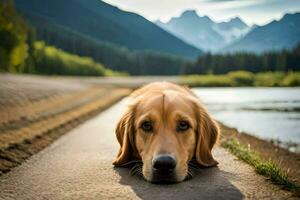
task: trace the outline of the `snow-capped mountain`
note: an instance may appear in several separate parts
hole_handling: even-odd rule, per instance
[[[155,23],[167,31],[172,33],[183,40],[197,47],[207,51],[216,51],[244,36],[250,29],[241,19],[237,17],[225,22],[216,23],[207,16],[199,16],[195,10],[189,10],[182,13],[181,16],[172,18],[171,20],[165,23],[158,21]]]
[[[246,25],[240,18],[236,17],[227,22],[223,22],[217,23],[213,26],[214,30],[218,32],[221,36],[222,35],[225,41],[226,45],[244,36],[248,33],[251,28]]]
[[[226,53],[230,53],[244,51],[248,52],[261,53],[267,51],[273,51],[285,49],[291,49],[300,42],[300,13],[295,13],[293,14],[286,14],[279,20],[275,20],[263,26],[259,26],[253,27],[249,33],[240,39],[230,44],[219,52]]]

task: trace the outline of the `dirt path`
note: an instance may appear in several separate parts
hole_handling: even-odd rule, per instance
[[[120,116],[125,106],[126,101],[125,99],[99,115],[83,124],[62,137],[44,150],[33,156],[20,166],[15,168],[10,172],[0,177],[0,199],[118,199],[228,199],[292,199],[291,194],[278,188],[263,177],[256,174],[252,168],[243,162],[239,161],[225,150],[221,148],[217,148],[214,153],[217,159],[220,163],[218,167],[201,170],[197,176],[193,179],[179,184],[167,185],[155,185],[148,183],[137,177],[130,177],[128,169],[114,169],[111,163],[118,149],[118,145],[114,133],[115,124]]]
[[[94,116],[128,94],[132,91],[128,89],[117,88],[108,84],[95,84],[70,78],[59,77],[26,76],[20,75],[0,74],[0,175],[9,171],[14,167],[20,164],[29,157],[44,148],[69,130],[75,127],[86,120]]]

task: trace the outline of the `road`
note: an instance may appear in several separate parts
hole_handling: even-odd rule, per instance
[[[166,185],[157,185],[151,184],[138,177],[132,177],[129,173],[129,169],[114,169],[111,163],[115,156],[119,147],[114,134],[114,130],[116,123],[124,109],[126,104],[126,99],[113,106],[96,117],[86,122],[65,135],[48,147],[32,157],[21,165],[15,168],[10,172],[0,177],[0,199],[112,199],[202,199],[241,199],[245,198],[250,199],[283,199],[292,198],[290,193],[282,190],[268,181],[263,177],[256,174],[252,168],[246,164],[238,160],[224,149],[219,147],[214,152],[215,157],[220,163],[218,167],[203,169],[192,179],[178,184]]]

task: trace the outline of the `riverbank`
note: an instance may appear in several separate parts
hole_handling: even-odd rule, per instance
[[[240,132],[235,128],[229,127],[219,122],[222,131],[222,135],[220,141],[220,145],[224,147],[232,148],[227,144],[233,141],[237,141],[241,145],[248,148],[249,151],[253,152],[263,159],[261,161],[268,162],[272,162],[284,175],[289,182],[298,187],[297,192],[296,190],[297,195],[300,195],[299,191],[300,179],[300,173],[299,169],[300,163],[300,154],[298,153],[291,152],[271,142],[257,138],[257,137],[250,135],[244,132]],[[284,187],[286,185],[281,185]],[[290,189],[289,187],[285,189]]]
[[[252,87],[293,87],[300,86],[300,72],[290,72],[286,73],[282,72],[264,72],[255,74],[250,72],[244,71],[235,71],[225,74],[217,75],[213,74],[201,75],[187,75],[182,77],[182,82],[192,87],[241,87],[245,86]]]

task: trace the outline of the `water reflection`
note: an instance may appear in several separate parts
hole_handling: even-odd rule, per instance
[[[300,88],[194,88],[194,90],[216,119],[228,125],[257,136],[264,139],[278,140],[284,143],[280,144],[285,147],[289,147],[293,151],[300,151],[299,144],[300,146]]]

